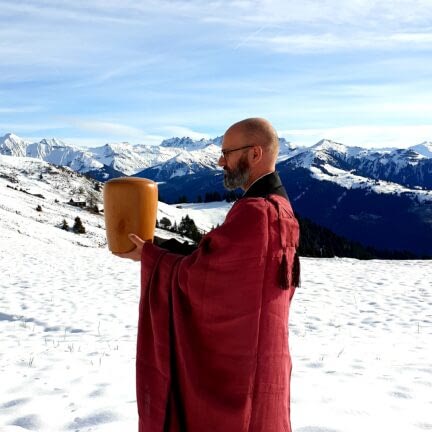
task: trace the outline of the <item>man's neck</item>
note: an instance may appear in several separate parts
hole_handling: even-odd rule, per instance
[[[265,173],[257,178],[244,190],[244,194],[247,193],[248,190],[258,181],[264,177],[274,172],[274,170],[272,171],[268,171],[270,172]]]

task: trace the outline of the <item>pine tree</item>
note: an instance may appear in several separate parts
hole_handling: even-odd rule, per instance
[[[165,229],[169,229],[169,228],[172,224],[170,220],[166,217],[163,217],[160,221],[160,223],[161,227]]]
[[[36,211],[41,212],[42,212],[42,208],[39,204],[36,208]]]
[[[69,226],[66,220],[64,218],[61,226],[61,228],[62,230],[69,231]]]
[[[85,228],[82,223],[80,218],[76,216],[75,221],[73,228],[72,228],[74,232],[78,234],[82,234],[86,232]]]
[[[179,225],[178,229],[179,233],[186,236],[190,238],[196,242],[198,242],[201,240],[202,236],[195,224],[195,222],[188,216],[190,215],[185,215],[187,216],[183,217]]]

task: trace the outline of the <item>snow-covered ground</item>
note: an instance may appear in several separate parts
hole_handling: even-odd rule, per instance
[[[137,431],[135,391],[135,351],[139,280],[139,264],[116,258],[107,251],[104,241],[103,218],[65,204],[68,189],[61,174],[42,172],[42,177],[30,166],[13,165],[10,158],[9,168],[20,183],[11,183],[10,178],[0,177],[0,432],[25,431],[51,432],[68,431],[91,432]],[[301,257],[302,284],[294,296],[290,316],[290,344],[293,360],[291,418],[294,432],[416,432],[432,430],[432,274],[430,261],[362,261],[344,258],[320,259]],[[196,211],[193,217],[203,227],[217,224],[230,205],[221,210],[213,204],[206,204],[201,214],[196,205],[160,206],[161,214],[177,219],[184,212]],[[87,229],[87,234],[79,235],[59,229],[56,225],[63,218],[71,219],[79,214]],[[45,200],[6,186],[25,188],[32,194],[43,193]],[[43,212],[35,212],[35,206],[42,201]],[[0,174],[11,175],[4,163]],[[56,179],[55,194],[49,185]],[[82,181],[72,176],[71,183]],[[90,185],[78,183],[72,187]]]
[[[329,164],[323,164],[322,168],[312,167],[310,169],[312,176],[320,180],[331,181],[347,189],[356,189],[360,188],[365,189],[369,189],[379,194],[383,194],[408,195],[417,196],[419,202],[429,204],[432,200],[432,190],[424,190],[412,189],[404,186],[397,183],[383,180],[377,180],[354,174],[350,171],[346,171],[335,167]]]

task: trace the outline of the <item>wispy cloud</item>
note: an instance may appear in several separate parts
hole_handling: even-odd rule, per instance
[[[371,33],[352,32],[343,34],[326,33],[306,34],[293,34],[277,36],[268,35],[268,36],[255,35],[250,37],[245,43],[258,47],[271,49],[277,52],[298,54],[305,53],[329,53],[341,51],[350,52],[362,50],[422,50],[427,49],[432,51],[432,33],[403,33],[385,34]]]
[[[8,114],[29,113],[33,113],[43,111],[44,108],[41,106],[34,106],[14,107],[1,107],[0,105],[0,114]]]
[[[122,23],[141,22],[144,17],[183,17],[205,22],[213,22],[242,25],[247,24],[259,25],[280,23],[316,25],[329,24],[351,24],[358,28],[367,26],[371,27],[379,25],[396,27],[401,24],[412,25],[430,25],[432,14],[432,5],[430,0],[362,0],[311,0],[267,0],[261,1],[253,0],[231,1],[173,0],[124,0],[120,2],[112,0],[64,0],[60,2],[53,0],[28,0],[24,2],[16,2],[8,0],[0,0],[0,8],[4,14],[17,13],[43,19],[70,20],[105,23]]]
[[[162,129],[172,136],[179,137],[189,137],[193,139],[200,139],[204,138],[206,139],[211,137],[206,133],[198,132],[186,127],[180,126],[167,126]]]
[[[61,139],[67,144],[84,148],[98,147],[109,143],[115,142],[117,140],[98,138],[92,138],[84,137],[86,138],[74,137],[69,137],[67,136]],[[162,142],[165,137],[157,135],[143,135],[138,141],[132,140],[128,141],[132,144],[158,145]],[[126,141],[122,139],[121,142]]]
[[[78,128],[86,131],[93,132],[100,134],[104,134],[108,137],[116,136],[118,137],[122,137],[122,139],[139,139],[147,135],[143,130],[138,128],[127,125],[105,121],[95,120],[73,119],[64,118],[64,121]]]
[[[278,130],[279,135],[284,137],[289,140],[300,145],[310,146],[322,139],[328,139],[339,142],[351,146],[359,146],[369,148],[378,148],[387,146],[405,148],[431,139],[432,135],[432,124],[418,124],[414,125],[402,125],[398,126],[378,125],[358,125],[330,128],[302,129]]]
[[[41,121],[36,122],[29,120],[21,123],[15,122],[5,122],[4,120],[0,122],[0,131],[0,135],[7,133],[24,134],[37,134],[41,131],[53,131],[46,135],[50,135],[53,134],[64,129],[64,123],[57,122],[53,122]]]

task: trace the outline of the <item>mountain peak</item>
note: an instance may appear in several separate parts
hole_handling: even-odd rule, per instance
[[[173,138],[166,139],[161,142],[160,146],[163,147],[180,148],[186,150],[192,150],[201,149],[215,142],[218,138],[214,140],[202,138],[198,140],[194,140],[189,137],[171,137]]]
[[[328,139],[324,139],[326,138],[322,139],[310,148],[336,148],[338,149],[347,148],[347,146],[341,143]]]
[[[412,150],[421,155],[426,157],[427,158],[432,158],[432,142],[430,141],[426,141],[422,143],[408,148],[410,150]]]
[[[7,140],[9,140],[15,142],[24,142],[24,140],[18,136],[13,133],[7,133],[2,137],[0,138],[0,142],[4,142]]]
[[[66,144],[62,141],[58,139],[54,138],[49,139],[45,138],[40,141],[40,144],[46,145],[52,147],[66,147]]]
[[[15,156],[26,156],[26,151],[27,143],[23,139],[12,133],[8,133],[0,139],[0,154]]]
[[[129,151],[133,149],[133,145],[128,142],[124,141],[125,142],[120,142],[106,143],[102,148],[106,150],[108,150],[110,149],[117,152],[122,151]]]
[[[182,138],[176,137],[171,137],[173,138],[166,139],[161,142],[160,146],[165,147],[172,147],[185,148],[193,146],[196,142],[189,137],[180,137]]]

